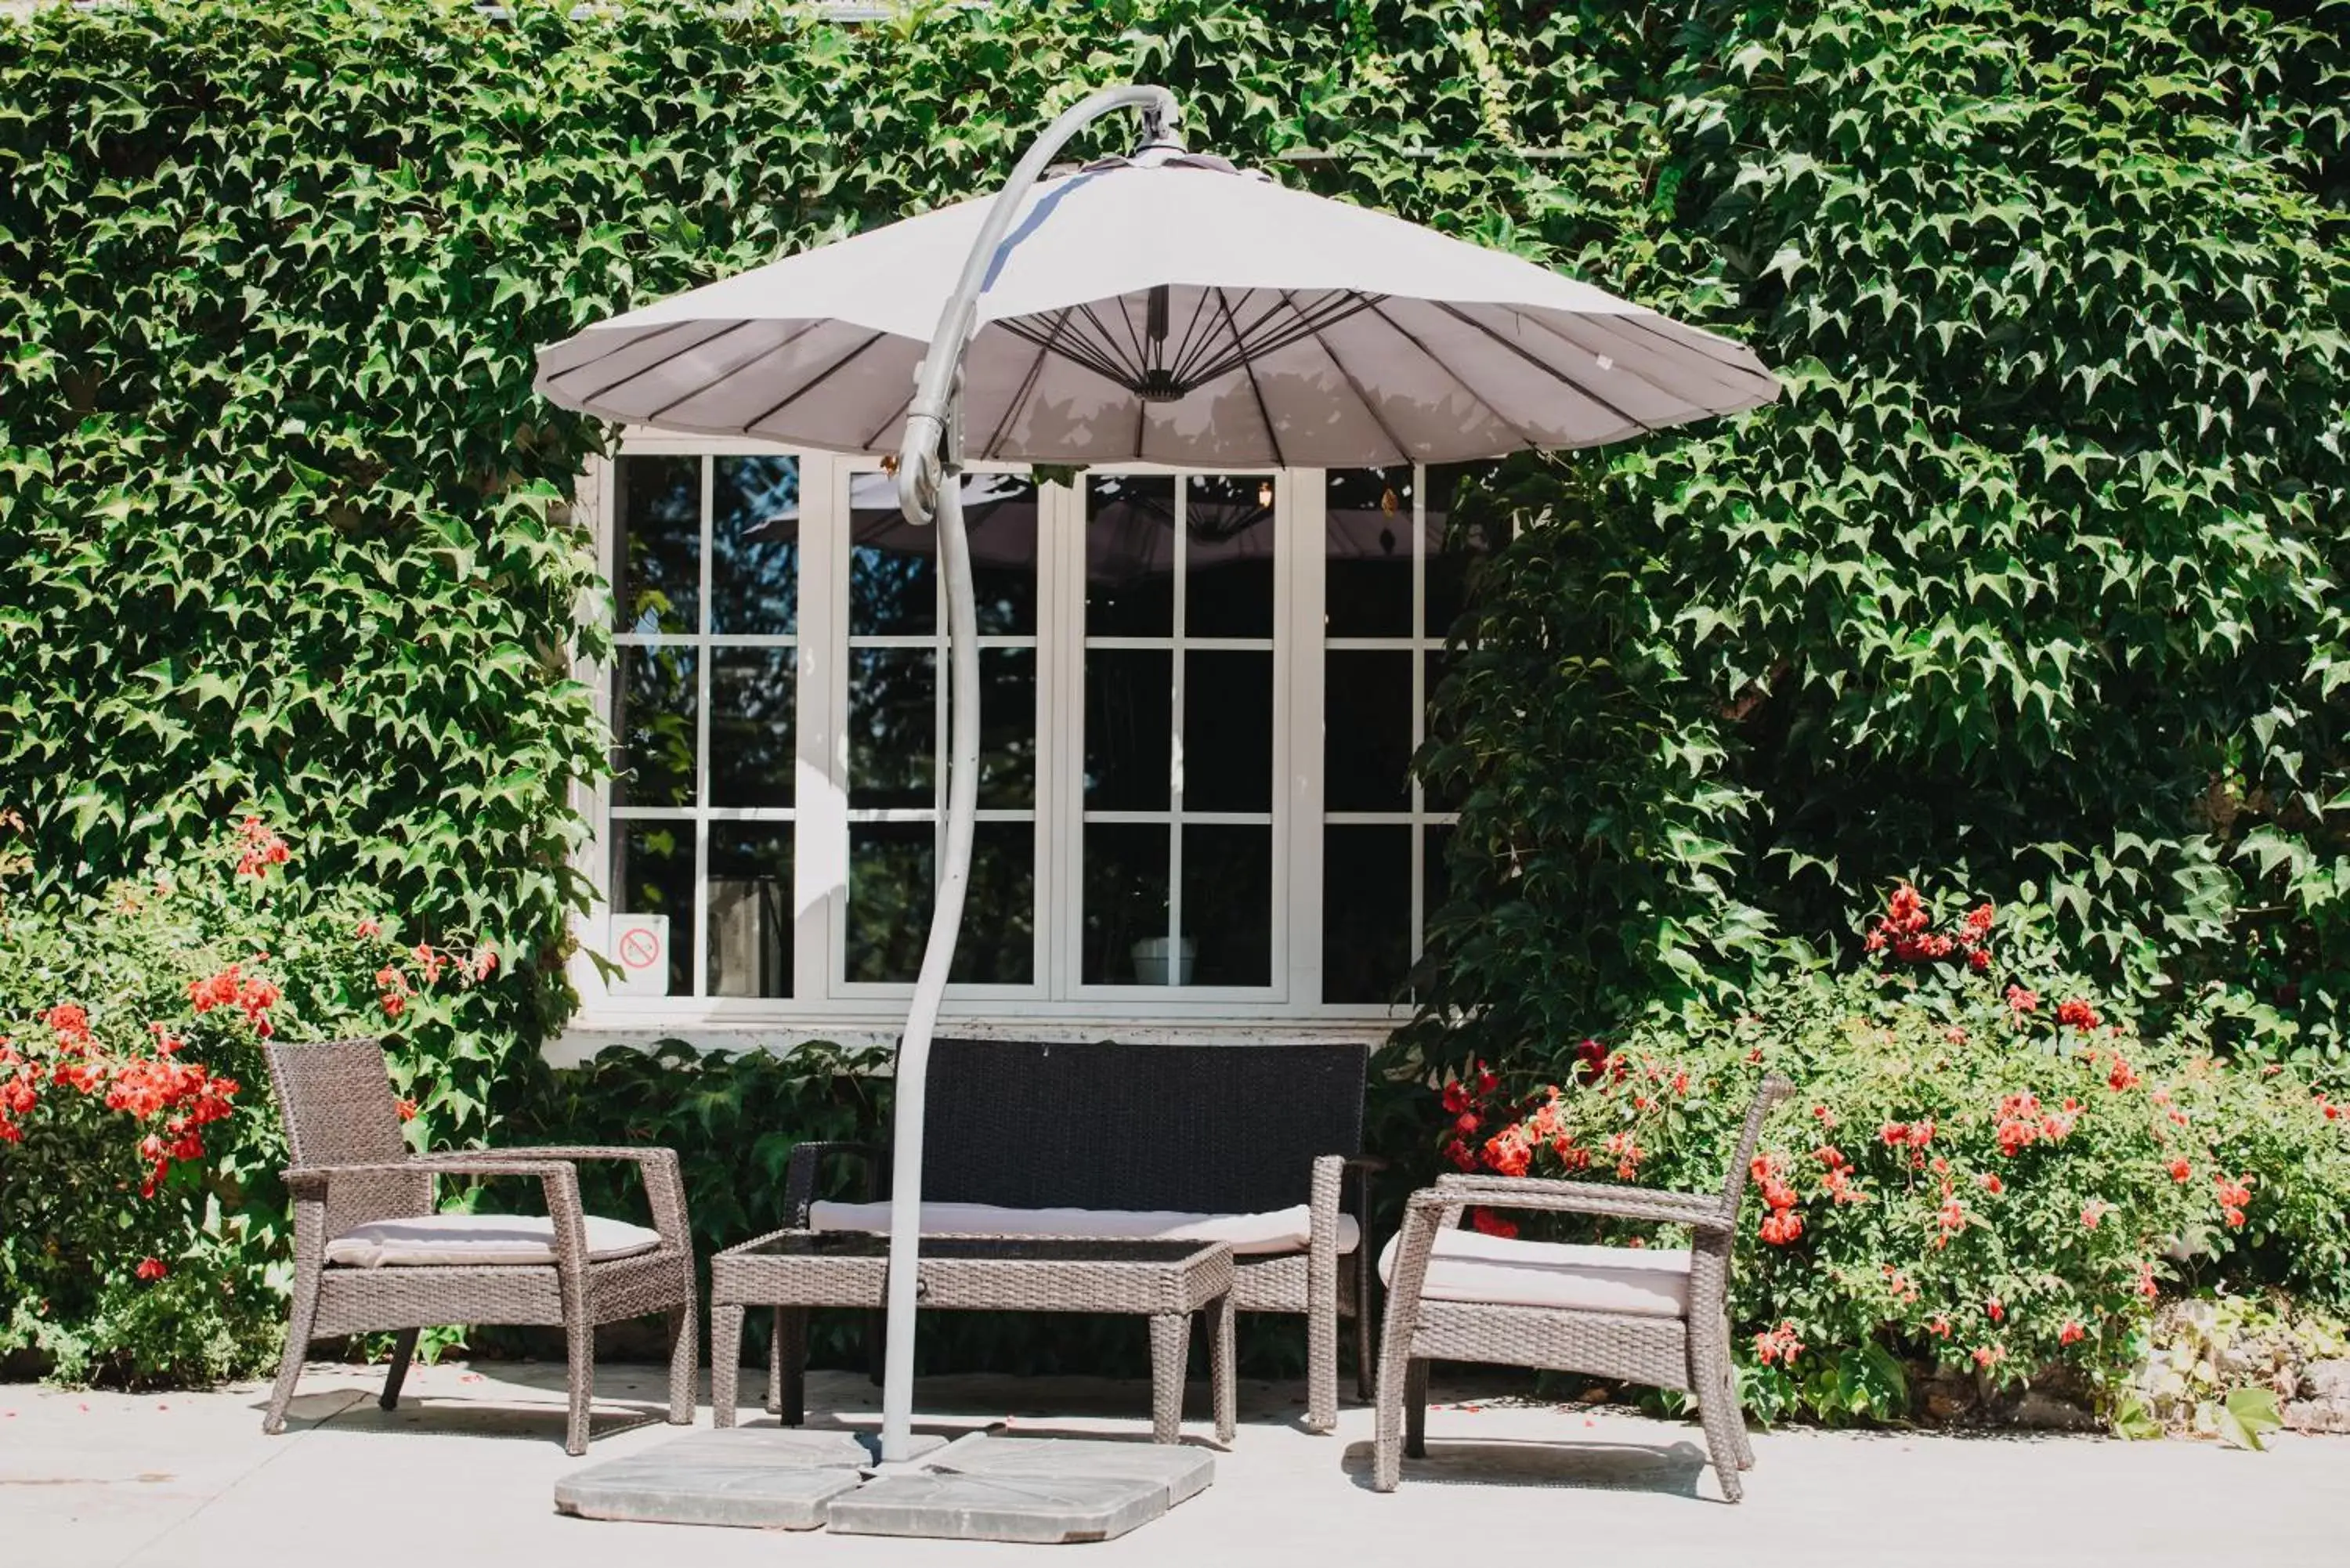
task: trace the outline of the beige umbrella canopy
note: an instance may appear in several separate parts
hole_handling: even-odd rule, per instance
[[[1288,189],[1174,143],[1175,102],[1162,88],[1103,88],[1053,121],[997,193],[851,237],[613,317],[540,351],[537,388],[554,401],[616,421],[858,453],[897,452],[896,493],[908,526],[935,531],[950,628],[951,727],[948,803],[931,930],[897,1058],[883,1459],[909,1456],[926,1058],[960,929],[976,807],[980,695],[970,538],[963,524],[968,459],[1087,465],[1140,462],[1194,468],[1379,467],[1597,445],[1772,401],[1779,384],[1747,348],[1535,265],[1375,212]],[[1055,180],[1042,177],[1050,159],[1089,122],[1128,107],[1142,114],[1139,149]],[[1108,560],[1118,571],[1149,575],[1165,529],[1130,506]],[[1392,528],[1382,519],[1364,544],[1384,549]]]
[[[1199,467],[1385,465],[1488,458],[1517,450],[1588,447],[1772,400],[1778,384],[1750,350],[1512,255],[1475,246],[1375,211],[1291,190],[1216,161],[1158,147],[1037,185],[1024,199],[991,267],[963,362],[964,457],[1055,463],[1154,462]],[[538,388],[556,400],[616,420],[854,452],[896,452],[919,361],[992,202],[970,201],[820,247],[611,318],[542,351]]]

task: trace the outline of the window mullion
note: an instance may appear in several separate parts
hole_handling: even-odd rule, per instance
[[[687,995],[698,997],[707,993],[710,912],[709,858],[711,787],[712,627],[714,459],[705,452],[700,459],[698,624],[694,645],[697,691],[694,858],[691,915],[692,921],[691,973]]]
[[[1426,524],[1428,479],[1425,465],[1414,465],[1412,472],[1412,517],[1411,726],[1412,753],[1415,758],[1426,736],[1426,670],[1429,649],[1426,620],[1428,557]],[[1408,780],[1411,825],[1409,834],[1410,903],[1409,955],[1415,967],[1421,957],[1425,912],[1425,805],[1423,785],[1414,766]]]
[[[1188,761],[1185,753],[1185,638],[1188,609],[1188,516],[1189,485],[1181,475],[1174,482],[1170,661],[1171,690],[1170,714],[1172,749],[1170,784],[1170,820],[1169,851],[1167,978],[1171,987],[1181,978],[1183,831],[1184,787]]]

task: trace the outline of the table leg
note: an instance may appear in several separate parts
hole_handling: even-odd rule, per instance
[[[739,1304],[713,1303],[711,1310],[712,1428],[726,1428],[735,1425],[742,1327],[744,1309]]]
[[[1154,1314],[1149,1322],[1153,1363],[1153,1440],[1161,1443],[1180,1442],[1190,1325],[1190,1314]]]
[[[1235,1335],[1236,1310],[1230,1292],[1211,1303],[1211,1378],[1216,1438],[1220,1443],[1231,1444],[1236,1433],[1236,1355]]]

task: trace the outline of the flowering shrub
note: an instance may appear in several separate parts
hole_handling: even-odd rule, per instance
[[[445,1010],[456,987],[488,978],[498,965],[495,947],[399,946],[388,920],[347,894],[307,898],[283,885],[293,849],[261,820],[246,816],[213,849],[81,902],[0,903],[0,1354],[29,1349],[56,1376],[134,1380],[218,1378],[263,1365],[280,1334],[286,1278],[281,1134],[268,1100],[262,1041],[380,1033],[421,994]]]
[[[1524,1087],[1479,1066],[1443,1085],[1444,1158],[1456,1168],[1693,1189],[1718,1189],[1753,1088],[1766,1071],[1787,1074],[1798,1094],[1774,1115],[1752,1161],[1733,1286],[1748,1401],[1766,1417],[1798,1408],[1831,1417],[1906,1415],[1908,1367],[1923,1362],[2005,1386],[2058,1369],[2111,1407],[2142,1347],[2155,1302],[2172,1281],[2276,1281],[2338,1303],[2350,1291],[2338,1216],[2350,1205],[2350,1129],[2334,1103],[2273,1067],[2234,1067],[2180,1041],[2143,1038],[2129,1012],[2037,959],[2028,931],[2005,953],[1989,905],[1944,924],[1905,886],[1872,929],[1866,962],[1851,973],[1800,972],[1762,984],[1738,1010],[1699,1009],[1577,1048],[1561,1082]],[[1615,1222],[1596,1227],[1607,1240],[1647,1240],[1652,1231]],[[1505,1231],[1518,1218],[1499,1210],[1481,1222]]]

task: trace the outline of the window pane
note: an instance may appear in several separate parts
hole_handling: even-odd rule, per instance
[[[1038,507],[1036,484],[1024,476],[991,473],[966,476],[963,495],[967,535],[971,542],[978,629],[982,636],[1032,636],[1037,633],[1036,565],[1038,557]]]
[[[933,770],[938,734],[936,655],[929,649],[852,649],[848,655],[848,782],[850,805],[865,808],[934,806]]]
[[[1336,812],[1409,810],[1410,802],[1409,769],[1412,749],[1412,652],[1335,649],[1326,653],[1326,809]]]
[[[1273,793],[1273,655],[1269,652],[1185,651],[1184,798],[1186,811],[1270,811]]]
[[[911,982],[918,975],[933,902],[934,825],[928,823],[851,824],[843,979],[851,982]]]
[[[799,475],[797,461],[792,457],[764,455],[713,458],[711,630],[725,634],[785,635],[795,633],[799,546]]]
[[[1269,475],[1196,475],[1190,477],[1187,502],[1187,636],[1271,638],[1274,634],[1274,489]]]
[[[1080,979],[1087,984],[1169,983],[1168,972],[1169,876],[1171,830],[1168,826],[1089,823],[1084,826],[1084,945]]]
[[[699,631],[701,460],[691,456],[623,456],[616,463],[616,576],[619,580],[619,631],[641,633]]]
[[[708,654],[712,660],[710,742],[712,803],[722,807],[790,806],[794,801],[796,652],[789,648],[712,648]]]
[[[1035,824],[1028,822],[993,822],[976,825],[965,915],[950,978],[955,982],[1028,985],[1035,979]]]
[[[1174,480],[1168,475],[1098,475],[1087,479],[1087,635],[1171,637],[1174,558]]]
[[[1024,809],[1035,805],[1036,705],[1035,693],[1035,654],[1034,649],[981,649],[980,656],[982,735],[978,801],[982,807]]]
[[[1409,637],[1413,631],[1412,588],[1412,471],[1409,467],[1383,470],[1336,470],[1326,476],[1326,628],[1331,637]]]
[[[1385,1003],[1398,1000],[1408,976],[1410,950],[1412,828],[1404,825],[1329,825],[1324,831],[1323,998],[1329,1002]]]
[[[848,629],[852,636],[933,635],[939,625],[934,530],[908,524],[898,505],[892,476],[876,472],[851,475],[851,552],[848,574]]]
[[[1468,582],[1472,567],[1489,548],[1488,542],[1475,530],[1456,538],[1451,526],[1452,498],[1467,471],[1458,465],[1429,469],[1427,518],[1430,544],[1426,582],[1425,629],[1430,636],[1445,638],[1466,607]]]
[[[1085,784],[1087,808],[1107,810],[1166,810],[1170,807],[1172,732],[1172,654],[1166,650],[1094,649],[1086,650]]]
[[[609,886],[610,905],[614,914],[664,914],[669,919],[669,995],[693,995],[691,962],[694,941],[694,825],[689,822],[614,824]],[[607,953],[602,956],[617,961],[617,955]]]
[[[714,823],[710,829],[708,903],[710,995],[781,998],[792,995],[795,901],[792,873],[793,827],[788,823]]]
[[[1440,739],[1441,735],[1435,721],[1440,711],[1437,698],[1442,683],[1453,664],[1454,655],[1431,651],[1423,655],[1426,664],[1424,679],[1430,714],[1430,735]],[[1449,814],[1459,812],[1465,791],[1456,781],[1440,778],[1424,789],[1423,808],[1430,812]]]
[[[615,679],[614,732],[618,742],[611,800],[616,806],[689,806],[694,804],[697,731],[696,650],[691,648],[629,646],[619,649]]]
[[[1423,892],[1422,897],[1423,928],[1428,918],[1441,909],[1450,898],[1451,879],[1446,858],[1456,831],[1451,825],[1432,824],[1423,827]]]
[[[1197,951],[1192,984],[1206,986],[1265,986],[1272,981],[1272,827],[1186,825],[1182,830],[1183,929]]]

